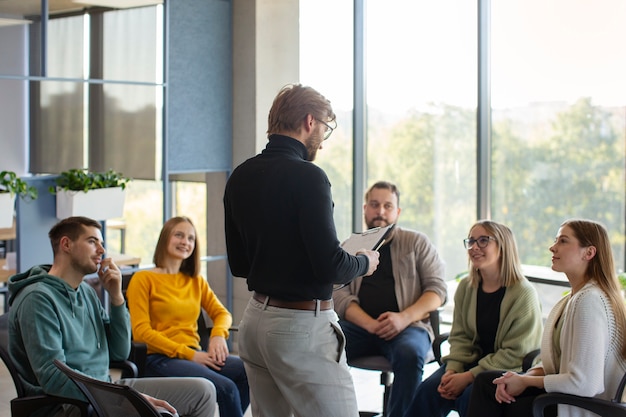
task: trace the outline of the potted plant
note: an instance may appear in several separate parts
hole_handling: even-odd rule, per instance
[[[127,184],[131,179],[113,170],[109,170],[105,172],[92,172],[85,169],[71,169],[61,173],[55,180],[56,186],[52,186],[49,190],[52,194],[56,194],[56,200],[57,218],[61,219],[73,216],[83,216],[92,218],[96,220],[105,220],[111,218],[121,217],[123,213],[124,199],[124,191]]]
[[[11,171],[2,171],[0,174],[0,228],[8,228],[12,227],[15,207],[15,198],[19,196],[21,198],[25,200],[34,200],[38,197],[37,189],[33,186],[28,185],[24,180],[17,176],[15,172]]]

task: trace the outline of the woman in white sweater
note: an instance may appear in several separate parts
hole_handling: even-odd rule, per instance
[[[546,322],[541,347],[541,363],[524,374],[489,372],[482,373],[476,378],[469,408],[469,416],[532,416],[532,402],[537,395],[547,392],[558,392],[605,399],[610,399],[626,369],[626,345],[623,332],[626,327],[626,310],[616,274],[608,233],[600,223],[587,220],[568,220],[561,225],[554,243],[550,248],[552,255],[552,269],[566,274],[571,286],[571,292],[561,299],[551,311]],[[548,416],[571,417],[595,416],[595,414],[572,406],[561,405],[545,411]]]

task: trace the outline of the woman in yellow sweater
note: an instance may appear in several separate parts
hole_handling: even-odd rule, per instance
[[[200,274],[200,251],[196,242],[196,229],[187,217],[174,217],[166,222],[161,231],[154,255],[155,268],[134,273],[126,292],[134,340],[147,344],[146,376],[204,377],[212,382],[216,387],[219,410],[222,417],[241,417],[250,403],[248,383],[243,363],[239,357],[230,355],[226,341],[232,321],[232,316],[219,300],[204,278]],[[201,350],[200,339],[197,329],[197,320],[202,307],[214,322],[207,351]]]

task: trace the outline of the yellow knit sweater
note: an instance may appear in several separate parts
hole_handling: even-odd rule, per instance
[[[228,337],[228,330],[232,322],[232,316],[219,300],[203,277],[191,277],[181,273],[172,274],[149,271],[139,271],[131,278],[126,294],[130,313],[133,337],[135,341],[146,343],[148,354],[159,353],[172,357],[192,360],[195,350],[200,349],[197,322],[201,307],[206,311],[213,323],[212,336]]]

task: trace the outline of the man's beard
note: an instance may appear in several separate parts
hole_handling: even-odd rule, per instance
[[[307,150],[307,156],[306,160],[311,161],[311,162],[315,160],[317,152],[321,143],[322,143],[323,139],[313,133],[306,141],[305,146]]]
[[[368,229],[371,229],[377,227],[385,227],[389,225],[388,221],[380,217],[377,217],[365,222]],[[374,223],[377,221],[381,221],[382,223],[378,225]]]

